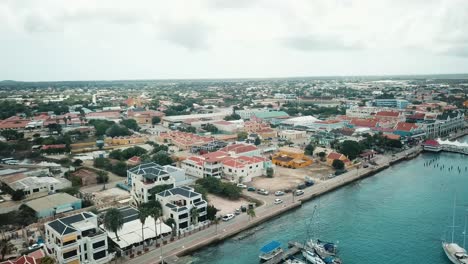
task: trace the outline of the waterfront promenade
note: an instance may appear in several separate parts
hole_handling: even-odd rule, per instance
[[[276,206],[273,202],[276,197],[272,195],[264,196],[252,193],[247,194],[261,200],[265,203],[256,209],[256,217],[250,220],[246,214],[237,215],[233,220],[227,222],[221,222],[218,226],[213,225],[201,231],[175,241],[163,246],[162,252],[164,259],[169,258],[171,263],[178,263],[175,257],[189,254],[207,245],[218,242],[235,235],[241,232],[271,219],[276,216],[293,209],[300,207],[302,202],[324,194],[355,181],[372,175],[386,168],[399,161],[414,157],[423,150],[418,146],[413,148],[403,151],[392,156],[385,156],[381,155],[376,158],[377,165],[366,168],[360,168],[351,170],[339,176],[313,186],[304,190],[304,195],[293,197],[292,195],[288,195],[281,197],[284,203]],[[153,246],[151,251],[126,261],[133,263],[149,264],[161,263],[161,249]]]

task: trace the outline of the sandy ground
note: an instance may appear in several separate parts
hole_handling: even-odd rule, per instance
[[[316,183],[321,182],[325,180],[329,174],[333,172],[333,169],[325,165],[318,163],[314,163],[306,168],[292,169],[276,166],[275,173],[273,178],[261,177],[255,177],[252,182],[247,185],[251,185],[257,188],[262,188],[272,192],[279,190],[293,189],[299,184],[303,183],[306,175],[312,178]]]
[[[106,190],[93,193],[94,197],[94,201],[103,203],[108,202],[110,202],[116,200],[122,200],[130,197],[130,194],[126,191],[116,187],[114,188],[106,189]]]
[[[246,205],[250,202],[242,198],[238,200],[235,201],[226,199],[221,197],[210,194],[209,193],[207,197],[210,205],[211,204],[213,205],[219,210],[217,215],[220,216],[230,213],[234,213],[235,209],[237,209],[241,207],[241,205]]]

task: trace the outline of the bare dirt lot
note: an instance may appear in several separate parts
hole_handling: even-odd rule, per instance
[[[298,184],[304,183],[305,176],[309,176],[317,183],[326,180],[329,174],[334,171],[329,166],[318,163],[313,163],[312,165],[304,168],[293,169],[276,166],[275,173],[273,178],[261,177],[255,177],[250,185],[251,185],[257,188],[262,188],[272,192],[280,190],[292,189],[296,188]]]
[[[235,209],[239,209],[242,205],[246,205],[250,202],[242,198],[238,200],[232,201],[234,200],[229,200],[221,197],[210,194],[209,193],[207,197],[208,199],[210,204],[214,205],[219,210],[218,212],[218,216],[224,215],[230,213],[234,213]]]

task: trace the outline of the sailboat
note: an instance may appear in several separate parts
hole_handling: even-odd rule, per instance
[[[466,243],[466,237],[467,219],[465,214],[465,223],[463,235],[464,236],[463,243],[463,247],[459,246],[458,244],[454,242],[455,226],[455,215],[456,199],[455,197],[454,201],[452,221],[452,224],[451,229],[452,227],[451,241],[450,243],[445,241],[442,242],[442,247],[445,253],[451,262],[455,264],[468,264],[468,256],[467,252],[465,248]]]

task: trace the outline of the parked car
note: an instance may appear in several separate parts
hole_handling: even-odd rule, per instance
[[[32,250],[35,249],[40,248],[45,244],[41,243],[37,243],[39,244],[34,244],[28,247],[28,250]]]
[[[268,195],[270,193],[266,190],[264,189],[261,189],[257,190],[257,193],[264,195]]]
[[[255,192],[256,190],[256,188],[254,187],[249,187],[248,186],[247,191],[251,191]]]
[[[237,187],[243,188],[243,189],[247,188],[247,185],[239,183],[238,185],[237,183]]]
[[[296,187],[301,190],[306,188],[308,186],[305,184],[300,184]]]
[[[280,191],[276,191],[275,194],[275,196],[283,196],[285,193],[286,192]]]
[[[233,214],[227,214],[223,216],[222,219],[224,221],[228,221],[234,218],[236,216]]]
[[[363,167],[364,168],[368,168],[370,166],[368,164],[364,164]]]
[[[240,209],[236,209],[234,213],[236,214],[234,215],[238,215],[242,212],[241,211]]]
[[[304,191],[300,190],[296,190],[295,195],[298,196],[299,196],[304,194]]]
[[[275,199],[274,204],[279,204],[283,203],[283,200],[281,199],[277,199],[279,198]]]

